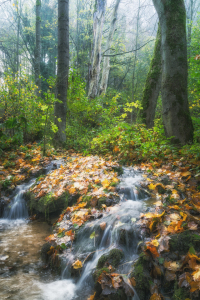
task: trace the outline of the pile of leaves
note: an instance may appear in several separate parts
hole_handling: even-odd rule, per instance
[[[1,154],[0,161],[0,194],[4,190],[9,188],[14,189],[16,185],[17,185],[24,181],[32,175],[36,174],[49,164],[52,158],[52,154],[49,150],[47,157],[42,157],[41,152],[41,147],[36,144],[28,144],[25,146],[20,146],[17,150],[4,152]]]
[[[145,176],[147,181],[144,184],[152,195],[157,198],[155,205],[155,209],[145,214],[142,214],[138,223],[141,227],[141,231],[146,237],[143,247],[143,253],[148,259],[151,270],[150,274],[152,282],[151,287],[151,300],[163,299],[160,290],[169,285],[171,290],[169,293],[174,289],[175,283],[177,283],[177,289],[183,288],[194,297],[199,297],[200,285],[200,212],[200,161],[195,161],[191,162],[183,159],[178,160],[172,160],[166,164],[161,161],[156,161],[153,163],[142,164],[137,167],[147,172]],[[174,299],[184,299],[178,297]],[[137,288],[137,279],[136,281],[136,290]]]
[[[53,199],[57,199],[66,192],[72,196],[79,195],[78,204],[84,201],[83,205],[87,206],[87,201],[90,201],[90,205],[94,208],[97,204],[99,199],[104,198],[112,198],[118,196],[115,192],[114,186],[118,183],[117,173],[112,169],[119,166],[116,162],[106,161],[102,158],[95,156],[84,157],[78,154],[74,155],[67,157],[65,164],[61,165],[61,167],[48,174],[48,175],[35,186],[30,191],[35,194],[36,199],[44,196],[50,193]]]

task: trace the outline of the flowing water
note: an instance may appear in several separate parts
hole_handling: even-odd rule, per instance
[[[93,294],[94,282],[92,274],[100,257],[114,248],[120,248],[126,256],[117,270],[120,274],[128,274],[133,263],[137,258],[137,248],[138,242],[141,238],[140,233],[135,223],[141,212],[145,210],[147,196],[140,189],[139,183],[142,179],[141,174],[130,168],[124,168],[124,173],[121,177],[121,181],[118,190],[121,199],[120,203],[110,208],[109,212],[104,213],[100,218],[95,219],[87,223],[78,230],[77,237],[72,249],[65,251],[61,258],[63,267],[62,278],[57,279],[42,267],[42,263],[40,259],[40,250],[46,236],[50,234],[50,226],[40,221],[28,222],[26,218],[28,214],[23,197],[24,192],[35,182],[32,178],[29,183],[19,186],[9,208],[4,212],[4,218],[0,220],[0,299],[25,300],[85,300],[89,295]],[[71,279],[71,264],[75,259],[86,260],[82,272]],[[106,229],[103,231],[99,228],[102,222],[106,222]],[[136,294],[132,299],[139,300]],[[94,238],[90,239],[92,233]],[[51,170],[50,166],[47,172]]]

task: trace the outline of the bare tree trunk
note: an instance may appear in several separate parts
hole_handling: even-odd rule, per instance
[[[186,13],[184,4],[184,0],[153,0],[153,2],[158,14],[161,28],[162,67],[162,95],[163,117],[165,132],[167,137],[173,137],[172,141],[184,144],[193,140],[193,127],[188,104],[188,97],[187,82],[188,76],[187,53],[186,28]]]
[[[132,102],[134,102],[135,92],[135,74],[136,70],[137,56],[138,52],[137,50],[138,46],[139,32],[140,13],[140,0],[139,1],[138,11],[137,15],[136,32],[136,38],[135,47],[136,51],[134,53],[134,60],[133,67],[132,84]],[[131,123],[133,123],[133,110],[132,108],[131,115]]]
[[[17,52],[17,72],[19,72],[19,38],[20,26],[20,22],[21,6],[21,0],[20,2],[17,6],[17,50],[16,48]],[[19,77],[19,73],[17,76]],[[20,10],[19,8],[20,6]]]
[[[58,96],[56,97],[61,101],[55,103],[54,111],[55,121],[56,126],[57,124],[58,130],[55,135],[54,140],[54,146],[58,147],[59,146],[63,146],[66,141],[66,125],[67,103],[67,90],[68,84],[69,62],[69,0],[58,0],[58,60],[57,83],[57,92]]]
[[[95,0],[95,10],[93,18],[93,47],[91,60],[91,64],[89,74],[89,79],[90,77],[89,84],[89,88],[88,97],[90,98],[94,98],[97,96],[98,92],[98,88],[100,73],[101,53],[102,33],[103,26],[107,0]]]
[[[159,25],[155,44],[153,58],[152,57],[150,68],[147,77],[143,94],[142,103],[142,107],[143,107],[141,115],[142,118],[144,123],[146,124],[147,128],[152,128],[154,125],[155,112],[157,103],[157,101],[161,88],[162,69],[161,50],[161,34],[160,25]]]
[[[36,0],[36,40],[35,57],[35,83],[38,87],[38,96],[40,95],[39,92],[41,89],[40,71],[40,66],[41,48],[41,0]]]
[[[119,6],[121,0],[116,0],[116,1],[113,13],[108,37],[106,45],[106,54],[109,55],[110,55],[110,51],[114,33],[115,31],[115,27],[117,19],[117,15]],[[104,94],[106,93],[108,81],[110,69],[110,58],[111,57],[107,56],[105,58],[104,56],[103,68],[101,81],[99,94]]]

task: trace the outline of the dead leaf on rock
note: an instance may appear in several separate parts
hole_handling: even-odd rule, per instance
[[[165,273],[165,279],[168,281],[174,281],[176,278],[176,274],[174,272],[170,271],[167,270]]]
[[[72,265],[74,269],[78,269],[82,268],[82,262],[78,260],[76,260]]]
[[[100,224],[100,228],[104,231],[106,227],[106,223],[104,222],[103,222]]]
[[[158,241],[159,241],[159,248],[158,253],[160,253],[164,251],[168,251],[169,249],[169,243],[170,237],[165,235],[163,237],[162,235]]]

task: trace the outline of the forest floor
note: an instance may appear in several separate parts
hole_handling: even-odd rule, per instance
[[[158,159],[148,162],[129,164],[137,170],[142,170],[144,179],[142,185],[155,201],[150,212],[141,215],[137,223],[146,237],[142,247],[139,260],[142,265],[142,272],[136,274],[129,279],[136,291],[140,292],[142,282],[146,281],[150,300],[166,299],[161,295],[173,292],[173,297],[169,299],[199,299],[200,285],[200,162],[192,157],[174,157],[170,154],[165,156],[164,160]],[[120,166],[113,156],[109,155],[102,157],[90,155],[84,156],[73,151],[59,151],[49,150],[46,157],[42,157],[40,147],[36,144],[29,144],[14,151],[4,152],[0,159],[0,193],[1,205],[9,203],[11,194],[15,187],[32,176],[38,176],[37,183],[30,189],[32,206],[39,213],[51,213],[51,198],[55,202],[67,195],[68,206],[64,210],[56,222],[56,231],[45,240],[52,244],[49,254],[53,258],[64,249],[67,242],[73,242],[76,228],[81,226],[96,214],[108,211],[118,197],[116,187],[119,182],[118,175],[120,171]],[[42,170],[53,160],[64,160],[63,165],[44,176]],[[122,280],[119,274],[113,273],[112,281],[114,289],[120,289]],[[62,220],[66,214],[74,225],[74,229],[62,228]],[[85,262],[77,260],[73,265],[74,270],[81,269]],[[101,274],[97,280],[103,286],[102,282],[106,279]],[[95,299],[95,295],[88,297],[89,300]],[[37,213],[31,219],[37,218]],[[102,224],[102,229],[106,225]],[[112,275],[112,265],[110,271]],[[39,207],[38,204],[42,200]]]

